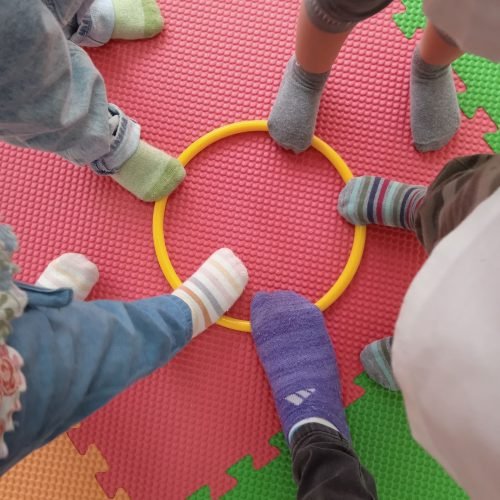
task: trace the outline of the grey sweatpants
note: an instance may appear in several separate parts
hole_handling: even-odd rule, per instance
[[[140,127],[108,101],[102,77],[84,50],[74,42],[85,44],[85,38],[91,42],[92,30],[88,27],[93,23],[110,36],[115,20],[106,13],[113,15],[111,0],[98,0],[100,17],[91,6],[95,3],[91,0],[6,0],[0,2],[0,140],[15,145],[56,153],[74,163],[80,165],[88,164],[98,174],[110,174],[115,173],[139,146]],[[110,130],[109,121],[110,115],[117,115],[119,119],[117,128]],[[85,17],[77,15],[89,11]]]

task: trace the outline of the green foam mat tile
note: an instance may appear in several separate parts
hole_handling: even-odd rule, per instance
[[[393,18],[396,24],[401,30],[405,36],[409,39],[414,36],[418,29],[423,29],[426,25],[426,18],[423,12],[423,0],[402,0],[403,5],[407,8],[404,12],[394,14]]]
[[[500,64],[492,62],[486,59],[469,54],[466,54],[453,64],[454,70],[466,86],[466,91],[458,95],[459,99],[460,107],[467,117],[472,118],[478,109],[482,108],[497,126],[500,126]],[[500,153],[500,132],[485,134],[485,140],[495,152]]]
[[[362,374],[354,381],[364,389],[366,394],[347,408],[347,414],[353,440],[353,445],[363,464],[375,477],[380,500],[417,500],[444,499],[455,500],[468,498],[437,462],[414,441],[409,430],[401,394],[385,390],[370,380],[366,374]]]

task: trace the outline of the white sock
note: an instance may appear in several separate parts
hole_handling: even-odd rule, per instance
[[[193,323],[193,338],[213,324],[230,309],[242,293],[248,281],[248,273],[246,268],[239,258],[229,249],[224,248],[217,251],[187,280],[181,286],[175,290],[173,294],[185,302],[191,308]]]
[[[67,253],[62,255],[50,262],[35,284],[48,289],[69,288],[73,290],[75,299],[81,300],[85,300],[94,286],[97,282],[99,278],[99,272],[97,266],[83,255],[74,253]]]

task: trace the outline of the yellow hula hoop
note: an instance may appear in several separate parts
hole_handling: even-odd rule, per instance
[[[323,311],[331,305],[342,295],[353,279],[359,267],[363,254],[366,237],[366,228],[362,226],[355,226],[353,242],[348,260],[341,274],[325,295],[316,302],[316,306]],[[179,157],[180,162],[185,166],[197,155],[212,144],[222,139],[238,134],[250,132],[268,132],[267,120],[256,120],[254,121],[244,121],[220,127],[208,133],[191,144]],[[153,232],[154,246],[159,264],[169,284],[175,289],[182,284],[171,262],[165,242],[164,233],[164,220],[168,197],[156,202],[153,215]],[[339,155],[327,144],[316,136],[312,140],[312,147],[326,157],[337,171],[346,184],[353,177],[352,173]],[[251,332],[251,326],[249,321],[223,316],[216,324],[234,330],[244,332]]]

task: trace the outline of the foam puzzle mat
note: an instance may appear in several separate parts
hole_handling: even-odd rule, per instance
[[[289,460],[267,384],[249,335],[214,327],[194,341],[167,366],[128,390],[74,429],[20,464],[0,480],[1,498],[72,499],[130,498],[134,500],[205,498],[281,499],[294,497]],[[215,249],[228,245],[248,266],[252,281],[231,314],[248,319],[250,299],[254,291],[290,288],[314,300],[325,291],[342,268],[351,245],[352,229],[336,214],[336,202],[342,183],[325,159],[313,150],[298,156],[280,150],[265,134],[246,134],[214,145],[189,164],[187,179],[170,200],[164,229],[172,260],[181,278],[187,277]],[[142,137],[176,155],[192,141],[221,124],[266,117],[280,82],[282,71],[293,49],[295,23],[299,2],[224,0],[201,1],[164,0],[159,2],[167,22],[165,32],[156,39],[137,42],[116,42],[88,52],[106,80],[109,97],[142,125]],[[423,25],[420,0],[397,2],[356,28],[346,44],[326,88],[319,115],[317,134],[337,150],[355,174],[377,174],[415,183],[428,183],[452,156],[500,150],[497,127],[500,123],[498,101],[490,97],[500,90],[499,66],[467,55],[455,65],[464,119],[460,132],[443,151],[422,155],[413,150],[410,137],[408,97],[409,61]],[[170,291],[155,259],[151,233],[152,205],[138,202],[109,179],[99,178],[85,168],[76,168],[52,155],[0,145],[1,190],[0,211],[3,220],[15,227],[21,246],[18,258],[24,280],[34,281],[49,260],[66,251],[84,252],[100,266],[101,278],[92,297],[129,300]],[[425,257],[413,236],[397,230],[370,228],[363,262],[358,275],[344,296],[324,315],[339,357],[344,396],[356,450],[376,478],[382,500],[458,499],[465,497],[447,475],[410,440],[400,398],[376,387],[363,376],[358,356],[365,343],[390,334],[405,290]]]

